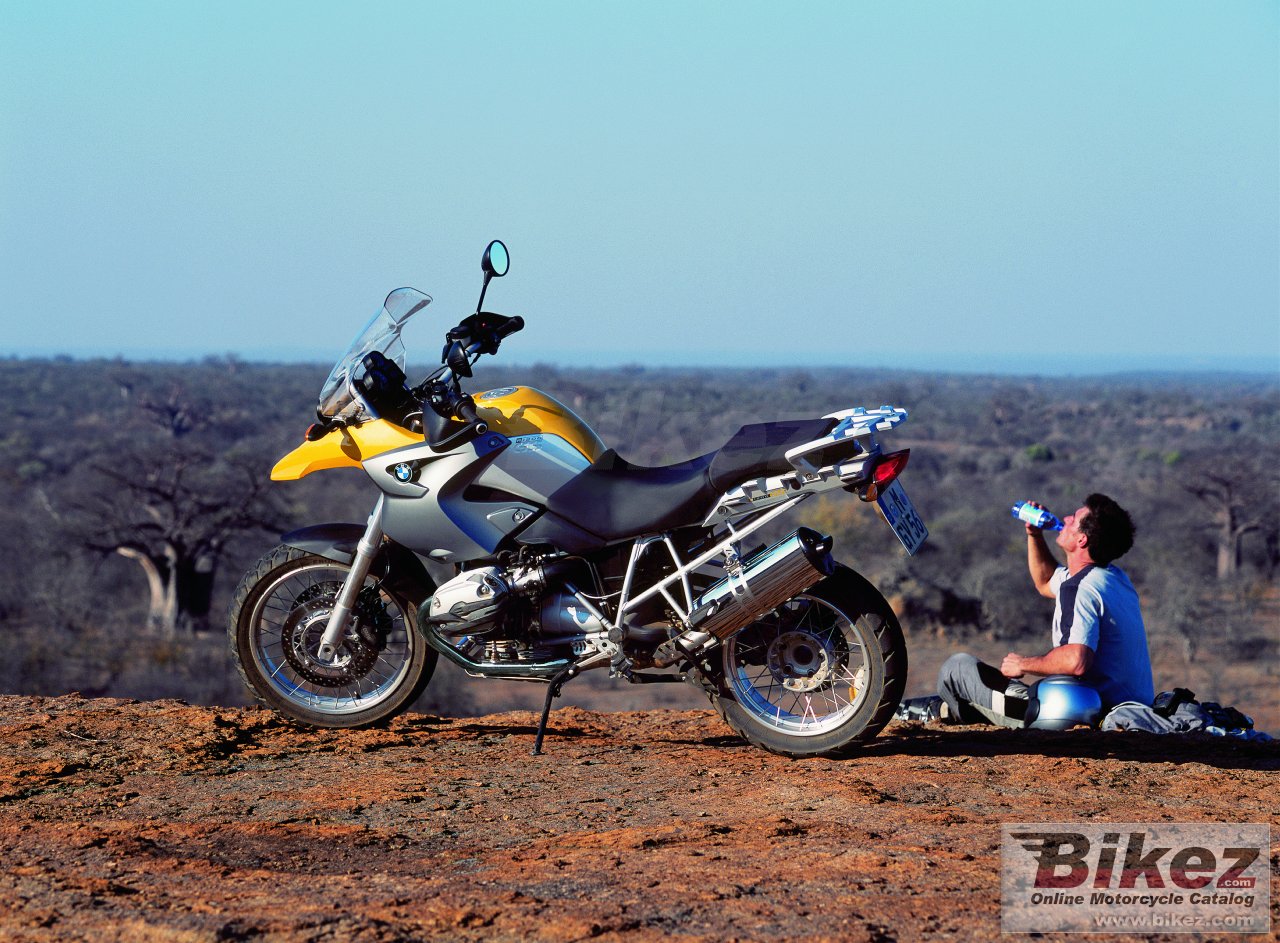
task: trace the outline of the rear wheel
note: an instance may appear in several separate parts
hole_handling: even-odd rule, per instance
[[[351,624],[332,663],[318,659],[319,642],[350,567],[292,547],[281,546],[269,553],[243,578],[232,602],[229,630],[232,648],[242,679],[264,704],[298,721],[317,727],[346,728],[369,726],[391,718],[412,704],[429,682],[438,658],[417,631],[415,607],[386,591],[374,578],[368,578],[353,607]]]
[[[731,728],[751,742],[770,751],[794,757],[848,755],[861,742],[873,738],[891,719],[905,687],[908,666],[905,644],[898,620],[879,591],[854,571],[840,565],[834,574],[738,632],[721,644],[721,657],[713,675],[700,678],[712,703]]]

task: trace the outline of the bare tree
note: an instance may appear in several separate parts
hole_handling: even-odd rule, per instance
[[[1194,480],[1184,485],[1187,491],[1205,503],[1210,509],[1216,544],[1216,572],[1219,580],[1228,580],[1238,573],[1242,565],[1244,537],[1251,532],[1264,531],[1272,537],[1277,525],[1277,495],[1279,491],[1275,463],[1255,454],[1253,461],[1238,452],[1230,464],[1198,468]]]
[[[197,400],[176,382],[160,394],[140,395],[131,403],[131,415],[117,427],[121,435],[104,457],[88,462],[87,471],[70,489],[62,524],[83,547],[100,554],[117,554],[138,564],[148,587],[149,628],[156,634],[171,636],[181,627],[196,630],[206,627],[215,575],[229,541],[254,529],[279,533],[282,515],[269,491],[265,469],[225,448],[226,431],[218,429],[218,414],[207,404]]]
[[[101,553],[116,553],[139,564],[146,579],[149,593],[149,623],[151,630],[163,635],[173,635],[179,627],[204,628],[209,610],[213,582],[222,553],[231,539],[252,530],[279,532],[279,514],[266,492],[266,475],[244,464],[221,460],[192,447],[174,447],[91,466],[99,484],[77,508],[73,517],[85,548]]]

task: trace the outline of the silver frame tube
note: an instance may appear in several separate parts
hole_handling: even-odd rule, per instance
[[[622,592],[618,602],[616,623],[619,627],[623,625],[626,614],[640,604],[658,594],[662,595],[686,623],[694,603],[689,575],[700,566],[731,549],[737,542],[792,508],[811,495],[801,492],[770,508],[744,526],[740,520],[737,527],[729,527],[729,535],[688,563],[683,565],[670,538],[665,534],[640,540],[634,546],[624,579]],[[672,557],[677,569],[634,597],[630,597],[635,569],[648,546],[656,542],[662,542]],[[679,580],[686,599],[684,609],[679,605],[669,588]]]

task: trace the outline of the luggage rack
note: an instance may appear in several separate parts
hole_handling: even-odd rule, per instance
[[[909,417],[906,409],[888,405],[873,409],[858,407],[829,414],[822,418],[838,420],[836,426],[826,435],[789,450],[784,455],[796,471],[751,480],[725,493],[703,522],[706,526],[718,523],[770,506],[799,495],[808,495],[847,486],[859,480],[866,469],[868,460],[881,453],[874,433],[890,431]]]

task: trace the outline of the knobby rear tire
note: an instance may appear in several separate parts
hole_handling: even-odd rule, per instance
[[[286,601],[297,593],[290,585],[290,578],[297,578],[297,585],[305,585],[304,574],[329,572],[339,580],[349,568],[343,564],[282,544],[263,556],[242,579],[234,595],[229,612],[229,640],[237,669],[246,686],[263,705],[306,725],[323,728],[363,728],[385,723],[412,705],[429,683],[439,658],[418,631],[415,605],[379,589],[379,603],[390,616],[393,627],[397,616],[403,621],[403,639],[395,628],[397,648],[393,662],[388,663],[396,672],[383,687],[371,692],[368,708],[360,707],[360,697],[353,697],[344,705],[336,689],[327,697],[324,685],[306,684],[296,687],[292,696],[287,690],[293,681],[280,681],[292,671],[287,664],[275,664],[264,644],[264,595],[271,593]],[[316,692],[309,704],[307,693]],[[370,578],[365,586],[375,585]]]
[[[764,750],[791,757],[843,757],[856,753],[861,744],[875,737],[892,718],[905,690],[908,665],[904,636],[896,615],[880,592],[862,576],[847,567],[837,566],[836,572],[765,617],[740,631],[710,654],[710,671],[694,670],[690,672],[725,722],[738,734]],[[845,707],[839,707],[839,697],[830,697],[832,710],[828,719],[817,719],[809,726],[807,713],[772,716],[773,696],[779,708],[791,694],[762,696],[745,682],[758,674],[763,676],[762,685],[782,676],[768,671],[779,646],[771,645],[768,657],[758,651],[750,657],[739,653],[751,642],[735,645],[735,640],[751,639],[753,631],[762,642],[781,640],[804,657],[814,654],[813,664],[821,664],[821,653],[807,653],[803,632],[776,630],[777,614],[807,601],[827,612],[840,614],[848,620],[865,653],[864,692]],[[763,658],[762,663],[746,665],[747,660]]]

